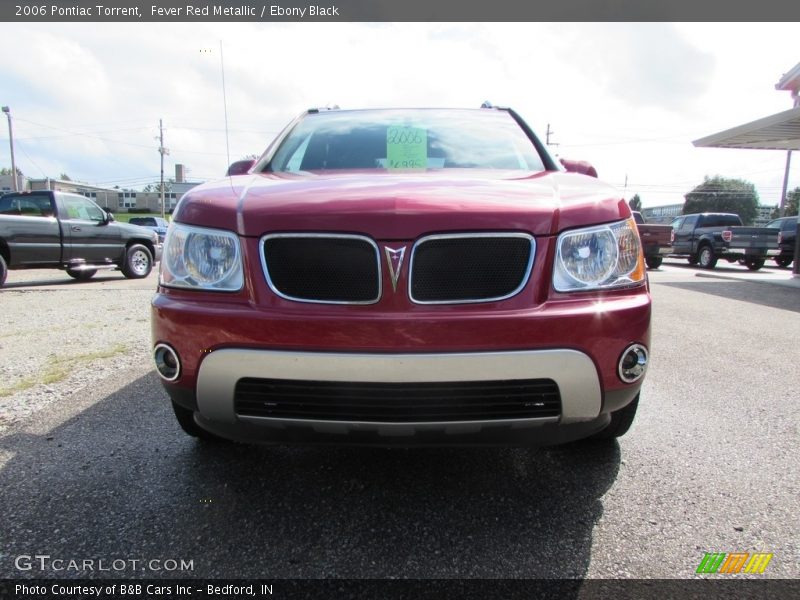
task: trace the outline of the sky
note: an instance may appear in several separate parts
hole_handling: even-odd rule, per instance
[[[309,107],[335,105],[345,108],[384,107],[477,107],[484,101],[515,108],[543,140],[550,125],[552,152],[563,158],[589,160],[604,180],[618,187],[627,198],[639,193],[645,207],[684,202],[682,196],[709,176],[737,177],[755,183],[762,205],[778,204],[787,154],[780,151],[694,148],[691,141],[793,107],[789,93],[774,90],[778,79],[800,61],[796,24],[618,23],[328,23],[0,23],[4,52],[0,67],[0,104],[11,107],[17,167],[32,178],[68,176],[93,185],[138,189],[159,179],[158,123],[163,118],[166,155],[165,176],[173,176],[176,162],[186,165],[189,181],[204,181],[221,177],[231,161],[263,152],[273,137],[295,116]],[[11,167],[6,123],[0,125],[0,167]],[[790,174],[790,190],[800,185],[800,152]],[[226,104],[229,152],[225,149]]]

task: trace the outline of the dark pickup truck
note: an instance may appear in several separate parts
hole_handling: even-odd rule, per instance
[[[646,263],[648,268],[655,269],[662,265],[663,257],[673,252],[673,245],[674,229],[669,225],[646,224],[644,217],[640,212],[633,211],[633,216],[636,223],[641,241]]]
[[[741,218],[737,214],[719,213],[686,214],[677,218],[671,223],[675,233],[673,256],[686,256],[690,264],[713,270],[720,257],[732,263],[740,261],[751,270],[759,270],[764,264],[767,257],[777,256],[780,252],[778,245],[778,231],[774,228],[742,226]]]
[[[54,268],[63,269],[76,280],[88,280],[100,269],[119,269],[127,278],[143,278],[149,274],[155,260],[159,260],[162,247],[155,232],[144,228],[114,221],[113,216],[84,196],[56,191],[37,191],[6,194],[0,197],[0,287],[4,283],[9,269]]]
[[[776,219],[768,223],[766,227],[775,229],[779,231],[778,243],[779,241],[780,255],[773,257],[779,267],[789,267],[794,259],[797,230],[798,230],[798,216],[789,216]]]

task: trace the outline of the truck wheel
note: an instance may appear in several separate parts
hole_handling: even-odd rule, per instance
[[[640,394],[637,394],[633,401],[621,409],[611,413],[611,422],[606,427],[589,438],[592,440],[611,440],[622,436],[629,430],[634,420],[637,411]]]
[[[692,255],[687,258],[688,263],[693,266],[697,265],[698,261],[696,255]]]
[[[152,270],[153,264],[152,256],[148,248],[140,244],[136,244],[129,247],[126,254],[125,261],[122,267],[122,271],[125,277],[130,278],[143,278],[148,276]]]
[[[659,268],[663,262],[663,258],[660,256],[655,257],[649,257],[645,259],[648,268],[655,269]]]
[[[97,272],[97,270],[79,270],[67,269],[67,274],[71,277],[79,281],[87,281],[93,277]]]
[[[776,264],[780,267],[781,267],[785,268],[790,266],[793,261],[793,259],[792,258],[782,257],[776,257],[775,260]]]
[[[0,287],[2,287],[5,282],[7,277],[8,269],[5,260],[1,254],[0,256]]]
[[[197,425],[194,420],[194,412],[172,401],[173,410],[179,425],[186,434],[204,441],[212,441],[217,442],[225,440],[208,432]]]
[[[745,259],[744,263],[747,268],[752,271],[756,271],[762,268],[765,262],[765,259]]]
[[[718,259],[715,255],[711,247],[707,245],[702,245],[698,252],[698,263],[700,267],[707,269],[713,269],[716,265]]]

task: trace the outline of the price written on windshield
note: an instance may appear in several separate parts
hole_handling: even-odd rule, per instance
[[[389,127],[387,131],[387,169],[427,169],[427,132],[424,128],[408,127]]]

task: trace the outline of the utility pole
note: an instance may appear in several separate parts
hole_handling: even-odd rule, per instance
[[[159,119],[159,146],[158,150],[160,154],[160,197],[161,215],[162,219],[165,218],[165,200],[164,177],[164,156],[169,154],[169,150],[164,147],[163,126],[163,120]]]
[[[790,170],[792,150],[787,150],[786,158],[786,162],[783,182],[782,189],[780,205],[780,216],[783,217],[785,216],[786,208],[786,203]]]
[[[551,135],[554,135],[555,132],[551,130],[550,124],[548,122],[547,126],[546,135],[546,144],[547,146],[554,145],[559,145],[554,143],[552,145],[550,141]]]
[[[10,148],[13,185],[13,191],[19,191],[18,177],[15,163],[15,159],[13,139],[12,120],[9,106],[2,106],[2,112],[6,113],[8,121]]]

